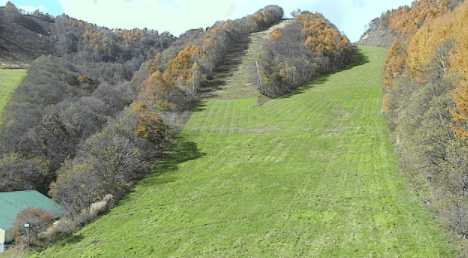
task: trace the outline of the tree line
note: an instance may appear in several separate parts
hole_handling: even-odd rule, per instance
[[[394,42],[383,64],[384,99],[383,110],[394,139],[394,145],[399,158],[399,166],[416,191],[420,193],[423,203],[439,220],[453,237],[455,248],[460,249],[465,256],[468,252],[465,244],[459,240],[468,238],[468,174],[467,169],[468,141],[468,89],[466,68],[468,55],[466,43],[468,39],[466,33],[468,17],[468,3],[459,4],[462,1],[439,1],[437,6],[434,1],[420,1],[413,3],[412,7],[404,8],[389,15],[389,26],[404,26],[405,17],[398,18],[400,14],[410,15],[416,24],[410,23],[408,27],[400,31],[400,35]]]
[[[269,97],[277,97],[288,93],[314,78],[319,76],[344,67],[352,61],[351,57],[353,49],[347,37],[338,31],[339,30],[320,13],[303,12],[295,11],[295,22],[283,28],[273,30],[270,35],[268,42],[264,45],[258,57],[251,66],[251,80],[253,81],[260,93]]]

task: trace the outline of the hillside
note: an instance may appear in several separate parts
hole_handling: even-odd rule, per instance
[[[19,67],[26,68],[33,60],[42,55],[47,55],[54,52],[54,48],[50,40],[51,27],[55,23],[54,19],[50,17],[27,15],[20,14],[14,5],[8,5],[0,8],[0,68],[15,68]]]
[[[257,105],[258,92],[246,90],[241,74],[247,72],[248,56],[259,34],[255,33],[250,36],[250,48],[240,47],[237,51],[246,51],[227,69],[214,71],[219,85],[204,85],[212,88],[199,105],[175,140],[173,148],[166,152],[158,170],[145,179],[111,211],[64,240],[41,252],[36,253],[31,257],[119,257],[186,257],[190,256],[229,257],[253,256],[258,257],[454,257],[442,230],[430,214],[421,207],[419,201],[400,176],[388,131],[380,112],[382,101],[380,69],[387,50],[367,47],[361,48],[362,56],[356,66],[313,81],[286,97],[271,100],[261,106]]]
[[[375,46],[379,47],[390,48],[393,42],[397,38],[403,39],[405,40],[412,37],[417,30],[425,23],[430,23],[438,17],[442,17],[446,14],[452,11],[465,0],[418,0],[420,1],[415,1],[409,6],[405,5],[393,10],[389,10],[385,12],[379,17],[370,21],[366,31],[363,34],[357,44],[367,46]]]
[[[357,44],[363,46],[372,46],[377,47],[390,48],[392,44],[396,37],[396,35],[387,29],[376,28],[376,29],[372,28],[364,33],[361,37]]]
[[[353,47],[343,33],[320,13],[302,12],[293,20],[284,20],[282,7],[270,5],[240,19],[219,21],[210,27],[190,30],[178,37],[152,30],[124,30],[101,27],[62,14],[56,18],[40,14],[22,15],[11,2],[0,10],[0,59],[19,65],[30,64],[27,74],[5,106],[0,126],[0,192],[35,189],[52,198],[69,212],[56,223],[40,216],[32,227],[42,232],[28,236],[21,234],[7,255],[14,256],[30,242],[33,249],[25,249],[28,256],[37,257],[148,257],[176,257],[199,256],[222,257],[451,257],[467,255],[468,221],[466,158],[468,151],[468,59],[466,26],[468,3],[458,0],[422,0],[383,14],[372,22],[358,44],[380,47]],[[19,43],[29,41],[26,48]]]

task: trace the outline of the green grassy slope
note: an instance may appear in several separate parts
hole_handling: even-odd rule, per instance
[[[256,97],[239,99],[215,98],[205,101],[191,117],[178,138],[176,146],[161,164],[162,172],[148,177],[116,207],[69,238],[40,253],[36,257],[303,257],[454,257],[443,231],[428,212],[422,208],[415,194],[409,190],[405,181],[399,174],[390,136],[381,113],[381,97],[380,67],[388,50],[362,46],[363,53],[369,57],[369,62],[315,81],[288,97],[272,100],[261,106],[256,106]]]
[[[11,93],[18,87],[22,80],[26,75],[28,70],[24,69],[0,69],[0,121],[1,119],[1,112],[3,112],[3,110],[6,104],[11,97]]]

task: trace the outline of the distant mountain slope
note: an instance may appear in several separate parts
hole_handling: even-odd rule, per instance
[[[377,47],[390,48],[391,45],[396,37],[396,35],[387,29],[372,29],[374,30],[370,30],[363,34],[357,44],[359,45],[366,46],[373,46]]]
[[[450,12],[465,1],[463,0],[421,0],[419,1],[414,1],[410,7],[405,5],[395,10],[388,11],[382,14],[380,17],[373,20],[369,23],[367,31],[363,34],[357,44],[360,45],[390,48],[393,42],[397,37],[406,38],[410,37],[425,23],[433,21],[436,18]]]
[[[16,67],[14,66],[24,67],[41,55],[47,55],[54,52],[54,48],[50,41],[50,35],[51,27],[54,23],[54,19],[47,17],[39,17],[32,15],[21,15],[14,5],[8,5],[4,7],[0,7],[0,67]]]

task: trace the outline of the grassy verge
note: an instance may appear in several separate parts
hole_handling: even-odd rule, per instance
[[[27,69],[0,69],[0,123],[1,121],[1,115],[7,103],[10,99],[13,91],[17,88],[27,73]],[[8,257],[20,257],[24,254],[15,250],[16,251],[11,251],[7,253]]]
[[[381,114],[381,97],[380,66],[388,50],[362,46],[362,52],[370,58],[366,63],[312,82],[291,95],[256,106],[256,97],[211,99],[200,104],[176,140],[176,144],[156,172],[143,181],[116,207],[72,236],[33,256],[36,257],[309,257],[450,257],[455,256],[442,229],[420,203],[399,173],[388,130]]]
[[[26,75],[28,70],[24,69],[0,69],[0,121],[1,119],[1,113],[3,110],[6,104],[11,97],[12,92],[18,87],[22,80]]]

